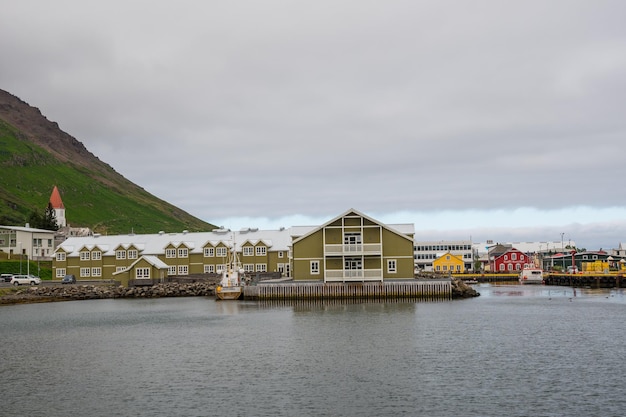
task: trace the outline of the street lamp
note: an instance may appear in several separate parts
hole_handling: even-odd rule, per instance
[[[18,243],[20,250],[19,249],[20,255],[20,276],[22,273],[22,244],[23,243],[19,242]]]

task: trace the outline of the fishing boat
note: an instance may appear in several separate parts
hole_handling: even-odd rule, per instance
[[[227,263],[222,271],[222,276],[220,282],[216,288],[215,295],[216,293],[216,300],[237,300],[243,295],[243,272],[237,258],[235,244],[233,238],[233,246],[232,250],[229,250]]]
[[[519,279],[520,284],[543,284],[544,282],[543,272],[540,268],[532,267],[527,267],[520,272]]]

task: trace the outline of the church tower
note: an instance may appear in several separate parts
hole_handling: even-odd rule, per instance
[[[60,194],[56,185],[55,185],[50,198],[49,205],[54,209],[57,223],[58,227],[63,227],[67,226],[66,222],[65,213],[65,208],[61,198]]]

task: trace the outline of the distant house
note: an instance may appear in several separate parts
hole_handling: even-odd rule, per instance
[[[492,257],[490,252],[490,263],[492,272],[516,272],[520,271],[525,267],[530,267],[534,266],[534,262],[531,257],[515,248],[509,248],[509,249]]]
[[[434,260],[439,258],[445,253],[449,252],[454,255],[460,258],[464,261],[464,270],[473,270],[474,266],[474,252],[472,249],[472,241],[463,240],[461,241],[416,241],[414,249],[414,262],[417,269],[428,271],[434,271]]]
[[[433,261],[433,268],[435,272],[448,273],[461,273],[465,272],[465,264],[464,260],[460,257],[451,253],[452,252],[447,252]]]

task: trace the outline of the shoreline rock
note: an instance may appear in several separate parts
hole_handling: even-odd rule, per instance
[[[210,296],[215,294],[215,286],[211,283],[196,282],[192,283],[175,283],[157,284],[152,286],[126,287],[121,286],[87,285],[57,286],[47,286],[29,287],[11,294],[6,295],[0,298],[0,304],[14,304],[79,300],[96,299],[133,298],[189,297],[202,296]]]

